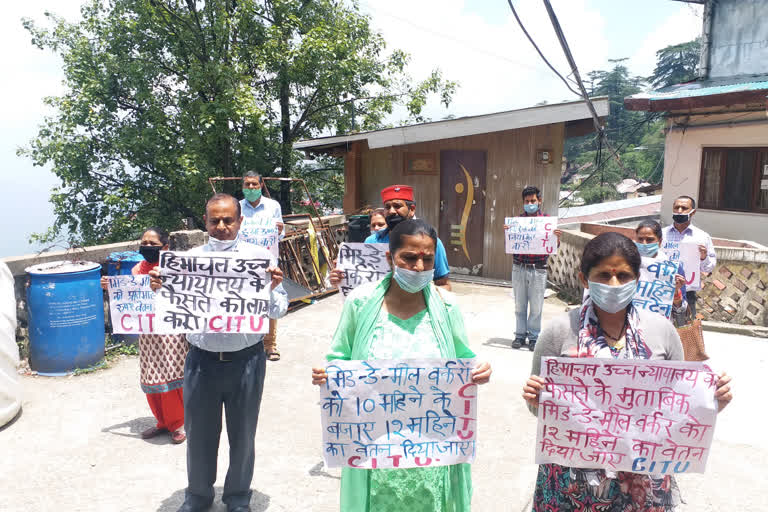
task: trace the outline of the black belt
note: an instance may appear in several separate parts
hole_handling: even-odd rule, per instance
[[[260,340],[258,343],[237,351],[229,351],[215,352],[202,349],[194,345],[190,345],[190,350],[195,350],[212,359],[222,362],[229,362],[250,356],[259,351],[263,351],[263,345]]]
[[[513,265],[538,269],[546,269],[546,263],[522,263],[514,262]]]

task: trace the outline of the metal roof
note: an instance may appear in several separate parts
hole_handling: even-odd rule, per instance
[[[723,78],[695,81],[671,86],[647,93],[641,93],[629,97],[631,98],[647,98],[653,101],[665,99],[674,99],[695,97],[746,91],[768,90],[768,74],[765,75],[734,77]]]
[[[495,132],[542,125],[587,119],[591,117],[585,101],[575,101],[527,108],[509,111],[420,124],[360,133],[311,139],[297,142],[292,147],[297,150],[319,150],[343,146],[351,142],[367,140],[368,147],[372,149]],[[593,104],[599,117],[608,116],[610,109],[608,97],[592,98]]]
[[[659,206],[661,201],[662,195],[643,196],[642,197],[575,207],[563,207],[559,208],[558,213],[559,223],[564,224],[566,219],[570,222],[574,222],[574,218],[589,217],[598,215],[605,220],[625,217],[634,213],[628,210],[637,210],[639,206],[644,212],[650,205],[653,212],[654,206]]]

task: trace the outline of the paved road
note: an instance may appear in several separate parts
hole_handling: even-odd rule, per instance
[[[164,437],[144,442],[138,433],[152,424],[151,414],[138,385],[138,358],[126,358],[110,369],[79,377],[59,378],[25,377],[24,413],[18,421],[0,432],[2,450],[0,511],[175,511],[182,501],[186,482],[185,445],[174,446]],[[339,471],[323,469],[319,445],[318,394],[310,383],[310,367],[321,362],[338,319],[342,300],[336,295],[292,313],[281,322],[279,339],[283,360],[269,365],[257,441],[257,459],[252,506],[254,510],[331,512],[338,510]],[[474,494],[473,511],[529,511],[536,469],[532,459],[536,420],[525,409],[519,390],[530,369],[531,352],[510,349],[514,320],[510,289],[461,284],[456,286],[474,350],[495,367],[492,382],[481,390],[479,454],[473,469]],[[768,510],[762,491],[768,469],[768,441],[764,433],[767,422],[761,376],[767,372],[768,340],[707,332],[707,347],[715,363],[735,375],[735,401],[719,418],[707,474],[680,477],[680,487],[688,504],[680,509],[684,512]],[[220,496],[228,460],[226,435],[222,435],[217,490]],[[544,320],[563,313],[563,304],[547,301]],[[226,510],[217,499],[216,512]]]

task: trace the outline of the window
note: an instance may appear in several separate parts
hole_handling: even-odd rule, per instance
[[[700,208],[733,211],[768,213],[768,148],[704,148],[702,158],[699,200]]]

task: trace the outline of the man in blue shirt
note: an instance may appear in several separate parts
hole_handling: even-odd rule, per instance
[[[406,185],[393,185],[380,191],[386,213],[387,228],[374,233],[365,239],[365,243],[389,243],[389,232],[401,221],[415,217],[416,204],[413,199],[413,188]],[[440,239],[438,239],[435,253],[434,272],[434,284],[450,290],[450,285],[448,277],[450,271],[445,249]],[[333,286],[337,286],[343,278],[343,271],[334,269],[330,274],[330,281]]]
[[[240,240],[246,242],[268,248],[276,259],[279,259],[279,241],[283,236],[283,221],[280,203],[262,195],[262,180],[260,174],[250,171],[244,175],[242,188],[244,199],[240,203],[243,219],[239,234]],[[264,336],[263,344],[268,360],[273,361],[281,360],[276,341],[277,320],[270,319],[269,333]]]

